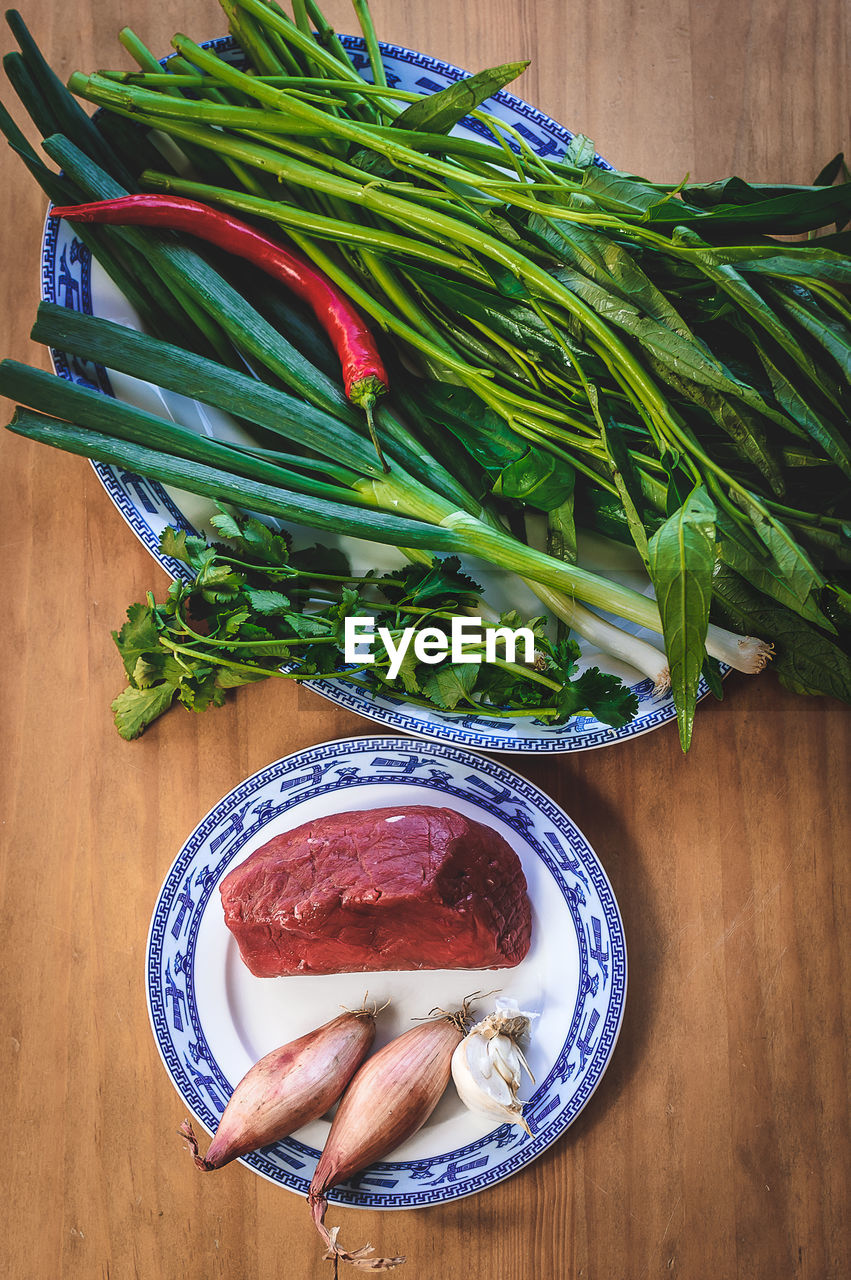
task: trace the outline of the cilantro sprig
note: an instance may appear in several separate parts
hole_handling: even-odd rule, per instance
[[[222,512],[211,521],[226,543],[212,542],[168,527],[161,536],[161,552],[189,567],[191,579],[174,581],[161,604],[149,592],[145,603],[131,604],[124,625],[113,636],[124,665],[128,685],[111,705],[120,736],[133,740],[176,702],[197,713],[223,704],[228,690],[271,677],[300,680],[333,676],[359,686],[444,711],[462,710],[471,715],[536,717],[557,725],[577,714],[589,714],[616,728],[634,718],[638,699],[617,678],[592,668],[577,675],[578,647],[571,638],[549,639],[544,618],[524,620],[514,611],[501,615],[498,626],[530,626],[536,638],[535,664],[527,665],[498,656],[493,662],[428,664],[418,661],[410,645],[396,680],[387,678],[390,656],[376,637],[373,664],[353,665],[344,661],[344,633],[346,617],[371,617],[396,639],[404,627],[426,625],[450,632],[453,615],[482,607],[482,588],[462,571],[456,556],[407,565],[391,573],[354,576],[343,553],[320,545],[295,549],[288,534],[276,532],[257,519]]]

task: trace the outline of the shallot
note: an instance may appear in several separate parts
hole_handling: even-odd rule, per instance
[[[342,1098],[309,1189],[308,1198],[315,1224],[327,1247],[326,1258],[349,1262],[364,1270],[386,1271],[406,1261],[404,1257],[375,1258],[370,1245],[351,1251],[343,1250],[336,1242],[337,1228],[329,1230],[323,1223],[327,1207],[326,1192],[375,1161],[382,1159],[418,1131],[430,1116],[447,1087],[450,1076],[452,1054],[465,1035],[467,1005],[453,1013],[440,1012],[440,1016],[408,1030],[385,1046],[360,1068]]]
[[[205,1158],[200,1155],[191,1122],[185,1120],[178,1131],[187,1139],[198,1169],[208,1171],[220,1168],[237,1158],[283,1138],[324,1114],[338,1099],[372,1045],[375,1033],[375,1009],[348,1011],[313,1031],[267,1054],[252,1067],[236,1087],[228,1103]]]

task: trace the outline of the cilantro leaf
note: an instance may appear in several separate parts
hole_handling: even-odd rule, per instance
[[[442,602],[448,607],[473,607],[479,603],[482,588],[460,569],[460,560],[454,556],[441,559],[435,556],[430,565],[414,563],[396,571],[384,575],[377,581],[384,595],[393,604],[405,602],[410,605],[436,607]]]
[[[160,549],[162,553],[185,563],[196,571],[203,560],[208,549],[205,539],[187,534],[185,530],[177,530],[169,526],[162,533],[160,539]]]
[[[328,621],[320,616],[315,616],[303,614],[287,613],[286,620],[294,633],[300,638],[309,637],[326,636],[330,634]]]
[[[173,684],[163,683],[145,689],[127,688],[111,703],[115,722],[119,734],[126,740],[136,739],[149,724],[169,708],[177,690]]]
[[[242,537],[242,526],[237,518],[223,508],[220,508],[218,513],[210,518],[210,523],[223,538],[230,539],[238,539]]]
[[[291,607],[289,598],[277,591],[246,588],[245,593],[252,608],[258,613],[265,615],[288,613]]]
[[[221,633],[226,636],[235,636],[241,633],[242,626],[250,619],[251,615],[250,609],[246,607],[241,607],[236,609],[222,618],[220,626]]]
[[[638,708],[637,696],[615,676],[601,672],[593,666],[565,685],[556,697],[556,703],[559,715],[552,723],[561,724],[574,715],[587,711],[602,723],[619,728],[633,720]]]
[[[222,667],[217,674],[216,681],[219,688],[228,689],[251,683],[256,683],[268,678],[268,674],[262,670],[254,673]]]
[[[406,692],[410,694],[421,694],[423,690],[419,682],[417,673],[418,663],[412,644],[406,651],[400,665],[397,677]],[[392,690],[394,686],[385,681]]]
[[[235,516],[223,509],[216,515],[210,518],[210,522],[220,535],[231,543],[230,553],[260,564],[279,567],[289,564],[291,541],[289,533],[277,532],[255,517]]]
[[[179,560],[185,563],[189,563],[189,552],[186,544],[188,535],[184,529],[179,531],[169,525],[162,533],[160,539],[160,551],[165,555]]]
[[[475,685],[480,664],[468,663],[459,663],[446,666],[441,665],[437,667],[425,678],[421,678],[422,689],[426,696],[439,707],[446,710],[454,710],[460,702],[465,701]]]
[[[159,632],[154,611],[151,607],[136,602],[127,609],[127,620],[118,632],[112,632],[113,639],[121,655],[128,678],[132,678],[139,658],[147,658],[152,652],[159,650]]]
[[[317,544],[291,552],[290,565],[301,574],[330,574],[342,577],[350,576],[351,570],[347,556],[338,548],[329,548],[321,544]]]

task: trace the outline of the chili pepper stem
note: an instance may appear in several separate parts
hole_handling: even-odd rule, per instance
[[[385,473],[389,475],[391,468],[383,453],[378,437],[375,424],[373,411],[377,398],[372,394],[364,396],[361,405],[365,412],[369,434],[379,460]]]

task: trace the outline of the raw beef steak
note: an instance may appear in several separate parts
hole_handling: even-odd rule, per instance
[[[512,967],[524,959],[530,944],[531,914],[521,862],[503,838],[490,828],[446,808],[411,806],[336,814],[320,818],[271,839],[225,877],[220,887],[226,923],[236,938],[243,960],[254,975],[263,977],[362,971]]]

